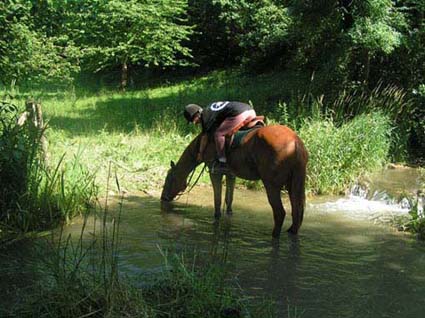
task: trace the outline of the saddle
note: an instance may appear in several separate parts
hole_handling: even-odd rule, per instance
[[[265,126],[264,120],[264,116],[257,116],[253,119],[248,119],[243,122],[234,128],[230,133],[226,135],[226,149],[228,150],[233,149],[237,147],[241,144],[244,137],[251,131]]]
[[[264,120],[264,116],[256,116],[256,117],[252,119],[248,119],[244,121],[235,127],[227,136],[228,137],[230,137],[240,130],[247,130],[255,127],[256,126],[265,126]]]

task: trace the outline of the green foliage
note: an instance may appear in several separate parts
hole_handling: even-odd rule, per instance
[[[0,123],[0,183],[1,187],[0,204],[0,222],[13,225],[19,222],[16,218],[20,218],[19,214],[16,214],[16,210],[19,206],[19,202],[26,192],[30,181],[29,178],[32,163],[39,161],[39,133],[27,127],[22,127],[17,125],[18,109],[15,105],[7,102],[0,102]]]
[[[195,261],[189,262],[184,257],[175,255],[171,257],[167,255],[166,260],[167,270],[143,292],[145,299],[150,303],[155,303],[155,312],[162,313],[173,313],[173,317],[218,317],[227,316],[226,313],[233,313],[233,315],[240,316],[247,311],[246,305],[242,298],[234,297],[238,293],[227,286],[234,284],[226,280],[226,275],[225,264],[220,264],[217,259],[211,261],[205,265],[196,264]]]
[[[244,41],[240,42],[242,46],[248,49],[257,46],[262,50],[263,54],[266,54],[266,51],[272,47],[280,45],[285,41],[288,35],[288,27],[291,23],[291,19],[287,8],[282,8],[270,1],[266,1],[267,6],[262,7],[255,11],[255,14],[252,18],[253,25],[251,30],[247,31]]]
[[[352,118],[362,113],[381,112],[387,115],[391,121],[393,126],[391,149],[392,160],[399,161],[404,161],[408,159],[407,151],[409,148],[409,137],[412,127],[416,127],[418,122],[416,106],[412,99],[408,97],[405,91],[393,85],[384,86],[380,84],[371,91],[366,90],[349,90],[342,92],[329,108],[331,109],[334,118],[339,122],[343,121],[346,118]]]
[[[5,84],[26,81],[27,83],[34,82],[45,82],[56,83],[59,81],[66,84],[72,81],[74,75],[79,69],[75,62],[76,52],[71,42],[64,45],[63,39],[56,37],[48,37],[43,31],[36,28],[31,13],[31,2],[23,0],[8,0],[0,4],[0,72],[1,76],[0,80]]]
[[[91,200],[96,191],[94,184],[94,176],[78,163],[78,157],[64,164],[61,159],[53,169],[48,168],[41,154],[41,134],[45,132],[37,129],[30,121],[21,126],[17,124],[18,108],[11,103],[1,102],[0,107],[1,120],[0,131],[0,226],[10,232],[25,233],[29,231],[38,231],[48,229],[63,221],[67,222],[73,217],[81,212]]]
[[[337,128],[331,120],[315,120],[307,121],[302,127],[300,131],[300,136],[304,141],[310,155],[308,169],[308,182],[310,191],[317,194],[330,193],[338,193],[344,190],[357,178],[363,174],[383,166],[387,159],[390,145],[390,134],[391,128],[390,123],[387,117],[379,113],[361,115]]]
[[[409,120],[406,122],[405,129],[411,129],[412,133],[411,137],[411,146],[416,153],[418,158],[424,158],[425,156],[425,107],[423,107],[425,104],[425,84],[421,84],[417,91],[413,91],[418,94],[415,96],[417,105],[423,105],[420,107],[412,107]]]
[[[125,279],[121,278],[118,272],[117,238],[119,217],[113,218],[110,225],[110,218],[105,207],[99,226],[96,219],[93,228],[89,227],[88,210],[86,210],[81,232],[78,239],[64,233],[62,227],[58,234],[36,244],[37,249],[35,254],[41,261],[37,269],[38,279],[24,290],[21,291],[23,300],[19,305],[13,308],[11,314],[22,317],[82,317],[86,316],[103,317],[156,317],[144,301],[140,291]],[[87,230],[90,230],[90,240],[86,240]]]
[[[328,193],[344,191],[350,181],[378,166],[378,157],[384,160],[391,156],[402,154],[405,148],[405,130],[394,129],[395,125],[405,123],[409,115],[409,104],[404,92],[391,86],[378,88],[371,92],[356,90],[347,90],[337,99],[324,97],[316,98],[312,95],[291,95],[295,85],[300,86],[296,77],[274,74],[255,77],[232,73],[217,72],[191,81],[183,81],[177,84],[128,93],[107,92],[92,94],[77,90],[75,95],[57,95],[44,101],[45,114],[50,121],[49,138],[52,156],[58,161],[62,153],[72,154],[84,149],[80,156],[80,163],[90,171],[97,171],[96,179],[100,188],[105,185],[110,161],[127,191],[140,190],[151,193],[162,186],[170,160],[176,160],[197,132],[196,127],[184,124],[181,108],[192,101],[204,105],[223,96],[238,100],[252,102],[258,114],[265,115],[269,121],[288,125],[308,140],[307,148],[313,155],[312,164],[314,176],[310,185],[312,192]],[[376,165],[362,165],[369,157]],[[206,174],[200,182],[209,182]],[[391,140],[391,154],[386,148]],[[337,176],[332,175],[327,182],[326,177],[334,172]],[[363,115],[360,121],[355,121],[358,115]],[[336,165],[341,155],[341,167]],[[353,124],[353,135],[348,131]],[[321,187],[320,182],[326,182],[326,186]],[[364,123],[364,131],[359,127]],[[317,130],[324,135],[319,137]],[[350,147],[350,153],[344,146]]]
[[[89,68],[96,71],[105,68],[125,63],[157,66],[161,65],[166,66],[185,63],[185,59],[191,55],[188,49],[181,42],[187,40],[191,32],[191,28],[185,25],[187,5],[187,0],[153,0],[145,1],[137,0],[125,1],[121,0],[105,1],[91,0],[83,3],[71,2],[68,7],[70,15],[66,18],[69,26],[68,32],[82,50],[81,57]]]
[[[410,217],[409,219],[403,218],[397,221],[396,222],[401,230],[408,231],[416,234],[420,240],[425,240],[425,217],[424,213],[425,205],[425,169],[420,169],[419,185],[419,189],[415,196],[411,196],[408,198],[410,205],[410,209],[409,213]]]
[[[417,205],[414,205],[409,213],[411,217],[411,220],[403,224],[403,229],[416,234],[420,240],[425,240],[425,218],[423,217],[419,217],[417,211]]]
[[[191,52],[182,42],[188,40],[193,29],[186,24],[187,0],[151,0],[147,1],[137,0],[126,1],[120,0],[109,1],[95,0],[82,2],[74,1],[45,0],[34,2],[23,0],[8,0],[0,5],[0,69],[2,83],[19,82],[33,83],[33,81],[69,83],[80,69],[80,64],[87,70],[97,71],[102,69],[125,65],[125,69],[131,65],[156,66],[186,65]]]
[[[26,185],[26,168],[28,156],[31,156],[34,149],[31,145],[31,141],[26,134],[20,134],[21,130],[16,125],[17,115],[17,106],[3,101],[0,105],[0,131],[1,135],[0,140],[0,182],[2,186],[0,198],[0,208],[2,219],[7,217],[10,203],[16,200],[25,189]]]
[[[272,59],[268,62],[274,63],[286,49],[288,42],[289,27],[292,21],[287,7],[282,6],[281,1],[266,0],[253,2],[236,0],[214,0],[213,3],[220,7],[221,12],[220,17],[233,43],[237,43],[241,49],[242,63],[260,72],[260,69],[268,64],[267,59]]]
[[[401,44],[401,39],[402,35],[400,31],[405,25],[404,17],[395,5],[393,1],[389,0],[374,0],[361,2],[357,5],[353,3],[353,13],[355,21],[353,28],[350,30],[349,35],[353,43],[357,46],[373,53],[381,51],[388,54]]]
[[[213,70],[220,67],[225,67],[239,62],[241,53],[241,49],[237,41],[235,41],[235,30],[231,31],[221,17],[222,11],[221,5],[217,1],[211,0],[188,0],[188,24],[193,26],[193,32],[187,45],[191,50],[193,57],[193,63],[202,70]]]

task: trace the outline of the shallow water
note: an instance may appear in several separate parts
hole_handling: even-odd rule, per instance
[[[370,200],[368,195],[340,197],[321,197],[308,200],[303,226],[298,237],[294,238],[283,232],[279,242],[271,240],[273,222],[271,209],[263,191],[236,190],[233,216],[223,216],[219,222],[214,222],[211,187],[202,185],[173,204],[164,208],[157,197],[133,195],[125,197],[122,208],[120,228],[121,249],[119,258],[121,270],[131,275],[160,270],[165,262],[159,248],[175,251],[195,251],[198,258],[208,259],[207,255],[226,255],[230,269],[247,295],[268,297],[276,301],[280,317],[293,317],[296,309],[298,317],[422,317],[425,312],[425,245],[412,235],[401,233],[377,220],[377,216],[407,214],[406,208],[393,202]],[[403,172],[386,172],[370,182],[368,187],[387,193],[384,184],[389,184],[388,189],[403,189],[407,186],[393,181],[398,179],[410,187],[418,181],[418,174]],[[77,223],[66,230],[79,236],[81,225]],[[284,224],[284,230],[290,226],[291,219],[288,215]],[[290,213],[289,203],[285,197],[284,205]],[[114,210],[114,202],[109,207]]]
[[[226,252],[231,272],[248,295],[269,297],[277,303],[280,316],[301,317],[422,317],[425,313],[425,245],[410,235],[397,232],[390,226],[371,221],[370,215],[394,213],[403,214],[407,211],[398,205],[389,205],[352,196],[345,198],[326,197],[308,201],[304,223],[297,238],[290,237],[284,231],[279,242],[273,242],[271,238],[272,214],[264,192],[237,190],[235,194],[234,215],[224,216],[218,223],[213,220],[212,196],[210,187],[196,187],[192,192],[166,208],[162,207],[157,197],[129,196],[125,198],[120,229],[121,239],[120,268],[129,275],[159,270],[164,262],[158,247],[182,251],[197,251],[198,257],[219,251]],[[289,228],[291,220],[288,216],[283,229]],[[78,231],[78,225],[68,229]],[[287,200],[284,205],[289,209]]]

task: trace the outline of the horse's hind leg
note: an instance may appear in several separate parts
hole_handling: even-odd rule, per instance
[[[299,229],[301,226],[303,220],[305,201],[305,169],[301,173],[293,175],[290,186],[288,192],[291,204],[292,216],[292,225],[287,231],[292,234],[297,234]]]
[[[212,183],[214,196],[214,203],[215,215],[214,213],[215,218],[220,218],[221,216],[221,206],[222,186],[222,182],[223,174],[210,173],[210,179]]]
[[[226,193],[225,198],[226,208],[226,212],[227,214],[231,214],[233,212],[232,210],[233,196],[234,192],[235,184],[236,177],[232,174],[227,174],[226,177]]]
[[[286,213],[283,206],[281,198],[281,188],[273,186],[269,184],[264,183],[266,189],[268,200],[273,210],[274,224],[272,235],[275,238],[279,238]]]

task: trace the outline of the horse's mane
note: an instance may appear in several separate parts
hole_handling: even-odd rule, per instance
[[[194,138],[185,149],[182,154],[177,163],[177,165],[187,168],[191,168],[191,170],[195,168],[198,164],[196,159],[198,151],[199,151],[201,134],[200,134]]]

